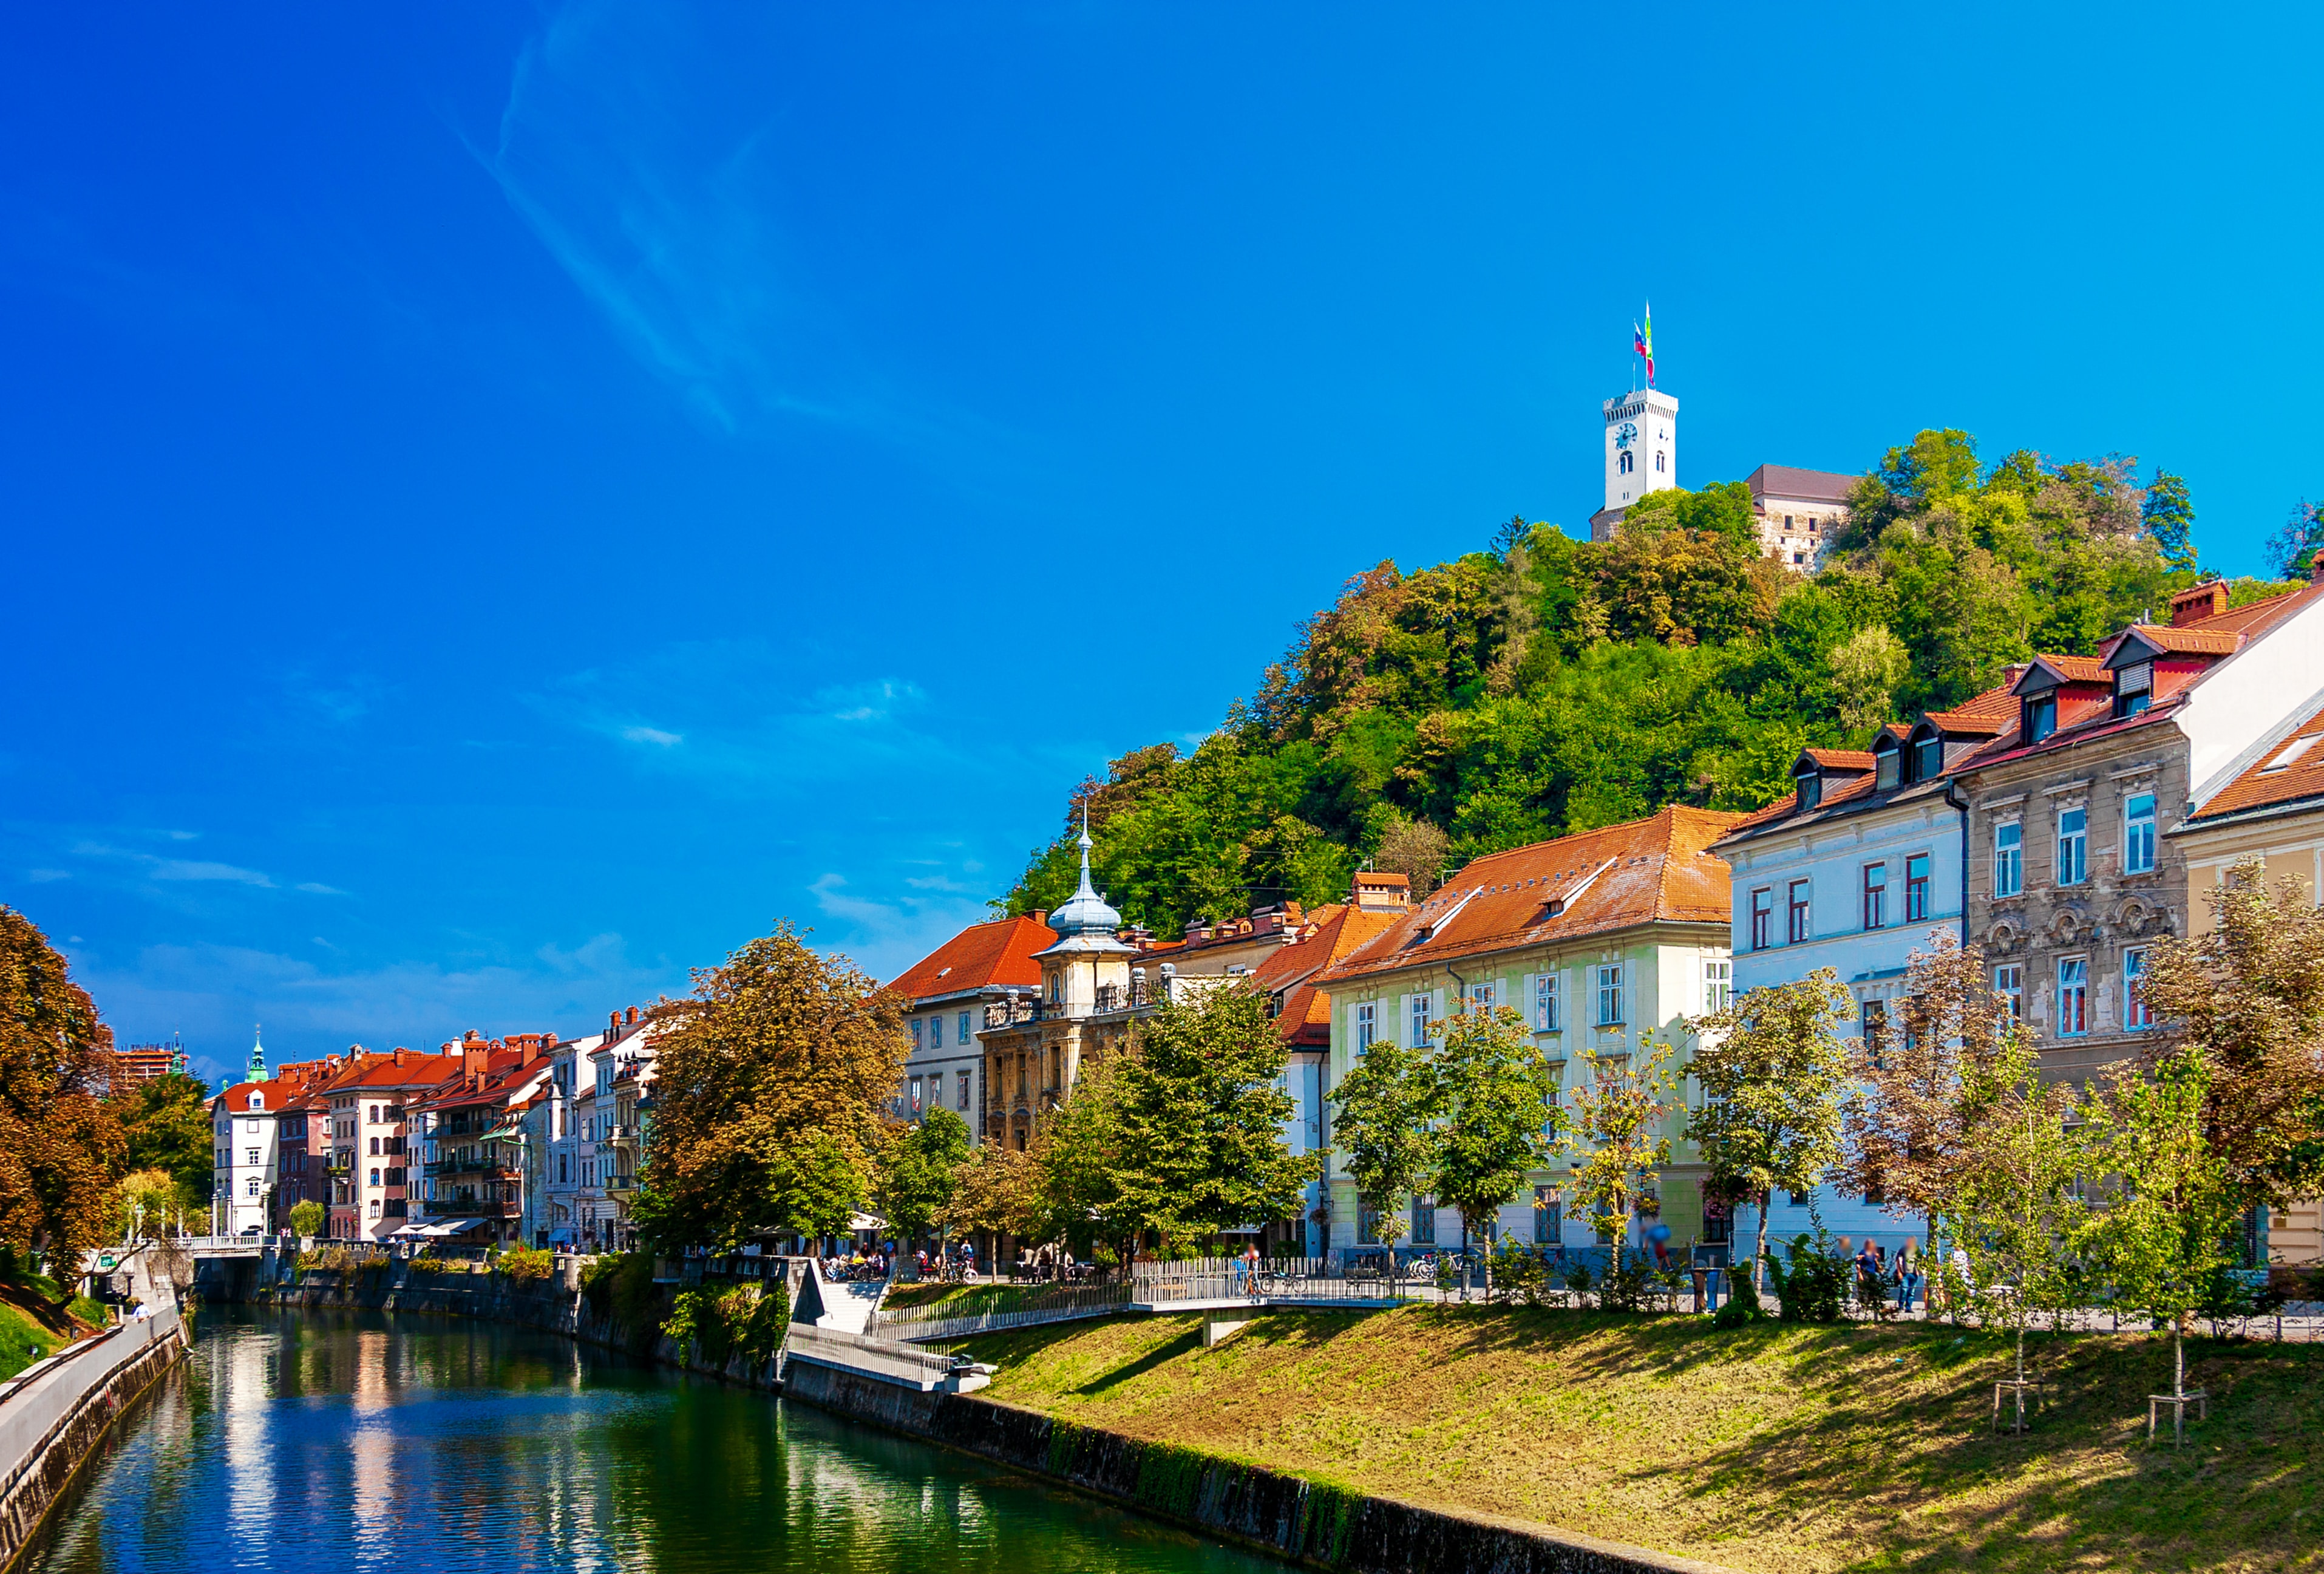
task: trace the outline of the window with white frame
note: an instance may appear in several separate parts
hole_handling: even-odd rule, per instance
[[[2024,969],[2021,964],[2005,964],[1994,968],[1994,992],[2006,1002],[2012,1020],[2021,1022],[2024,1019]]]
[[[956,1109],[965,1112],[971,1108],[972,1074],[968,1069],[956,1072]]]
[[[1434,1245],[1435,1240],[1435,1203],[1434,1198],[1416,1197],[1411,1204],[1411,1240],[1416,1245]]]
[[[1597,1023],[1600,1026],[1620,1025],[1625,1020],[1623,995],[1623,968],[1619,964],[1601,966],[1596,968]]]
[[[1545,1032],[1562,1031],[1558,975],[1552,973],[1536,975],[1533,981],[1533,1024],[1536,1031]]]
[[[1353,1006],[1354,1047],[1359,1053],[1368,1051],[1376,1039],[1376,1006],[1371,1003],[1359,1003]]]
[[[932,1015],[928,1020],[928,1047],[932,1050],[941,1048],[943,1043],[943,1031],[944,1020],[941,1014]]]
[[[2156,866],[2156,795],[2150,792],[2132,795],[2126,799],[2123,867],[2126,874],[2152,872]]]
[[[1704,1010],[1706,1014],[1714,1014],[1726,1010],[1731,1002],[1733,991],[1733,962],[1727,958],[1706,958],[1703,963]]]
[[[1432,1014],[1432,996],[1427,994],[1417,994],[1409,997],[1409,1026],[1408,1047],[1417,1048],[1426,1046],[1430,1042],[1429,1030]]]
[[[2067,885],[2082,884],[2087,878],[2088,814],[2086,808],[2065,809],[2060,812],[2055,871],[2057,884]]]
[[[955,1043],[964,1048],[971,1043],[972,1037],[972,1014],[968,1010],[958,1013],[957,1027]]]
[[[922,1051],[924,1032],[922,1021],[916,1018],[911,1021],[912,1045],[913,1052],[918,1053]]]
[[[2059,1037],[2084,1036],[2088,1032],[2089,962],[2087,958],[2061,958],[2058,963],[2058,1011],[2056,1031]]]
[[[2149,953],[2146,948],[2132,948],[2125,951],[2123,965],[2125,993],[2124,1027],[2135,1031],[2151,1028],[2154,1022],[2152,1008],[2144,995],[2144,980],[2147,975]]]
[[[1996,827],[1993,860],[1994,894],[1997,898],[2018,895],[2022,890],[2023,868],[2023,823],[2012,820]]]
[[[1489,1015],[1494,1011],[1496,1000],[1496,984],[1489,979],[1474,983],[1471,987],[1471,1009],[1475,1014]]]

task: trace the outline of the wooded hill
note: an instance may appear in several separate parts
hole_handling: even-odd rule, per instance
[[[1554,525],[1510,520],[1484,549],[1414,573],[1386,561],[1348,581],[1336,603],[1301,624],[1287,652],[1191,755],[1165,742],[1129,753],[1074,791],[1059,839],[1038,851],[1000,908],[1011,913],[1059,907],[1075,885],[1074,814],[1088,799],[1099,884],[1127,920],[1174,938],[1190,920],[1239,915],[1268,900],[1336,901],[1362,861],[1411,875],[1420,891],[1476,855],[1650,814],[1671,801],[1744,810],[1789,791],[1788,767],[1803,745],[1862,746],[1882,721],[1974,695],[2033,652],[2092,653],[2105,636],[2200,579],[2184,483],[2159,470],[2143,486],[2127,457],[2053,465],[2023,450],[1985,465],[1967,432],[1925,431],[1861,479],[1819,572],[1805,579],[1761,554],[1748,489],[1740,482],[1648,495],[1610,542],[1579,542]],[[2236,605],[2281,589],[2273,581],[2237,580]]]

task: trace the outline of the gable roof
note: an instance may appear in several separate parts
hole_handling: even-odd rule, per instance
[[[2290,810],[2301,807],[2324,808],[2324,706],[2319,706],[2295,726],[2291,735],[2269,749],[2208,801],[2185,825],[2190,829],[2262,810]]]
[[[1319,986],[1534,944],[1559,942],[1658,921],[1726,925],[1730,920],[1728,866],[1707,848],[1744,817],[1674,804],[1650,818],[1480,856],[1415,911],[1392,915],[1388,928],[1317,976]]]
[[[1268,955],[1252,973],[1253,982],[1271,995],[1283,995],[1277,1020],[1282,1038],[1295,1046],[1328,1047],[1331,998],[1314,981],[1316,974],[1365,946],[1405,915],[1397,912],[1365,912],[1351,903],[1323,907],[1314,913],[1314,926],[1305,937]]]
[[[1033,957],[1056,941],[1056,933],[1038,919],[1022,915],[971,925],[889,984],[887,988],[913,1000],[929,999],[994,986],[1038,988],[1043,969]]]

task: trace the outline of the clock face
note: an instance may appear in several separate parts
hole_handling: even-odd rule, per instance
[[[1634,423],[1625,421],[1616,431],[1614,440],[1618,449],[1628,449],[1637,438],[1637,431]]]

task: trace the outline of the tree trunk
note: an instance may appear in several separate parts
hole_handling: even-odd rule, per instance
[[[2181,1319],[2173,1319],[2174,1366],[2174,1397],[2183,1402],[2177,1407],[2183,1418],[2184,1388],[2183,1384],[2183,1352]]]
[[[1483,1292],[1485,1302],[1489,1306],[1493,1291],[1492,1264],[1492,1244],[1488,1237],[1484,1257],[1484,1280]]]
[[[1765,1285],[1763,1277],[1768,1227],[1768,1218],[1772,1199],[1772,1189],[1759,1194],[1757,1214],[1756,1245],[1751,1264],[1752,1282],[1756,1292],[1764,1292]]]

